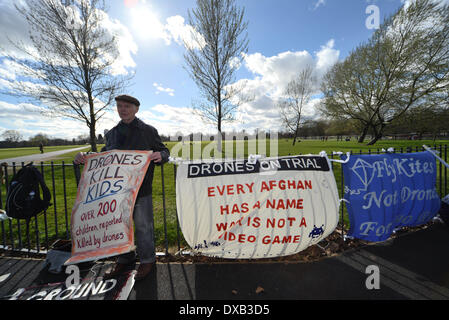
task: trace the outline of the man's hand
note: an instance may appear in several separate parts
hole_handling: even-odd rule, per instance
[[[74,163],[77,164],[84,164],[86,161],[86,153],[82,152],[80,152],[75,156]]]
[[[150,160],[156,162],[154,163],[158,163],[162,161],[162,157],[160,152],[153,152],[150,156]]]

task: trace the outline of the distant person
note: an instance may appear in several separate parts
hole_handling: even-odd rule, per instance
[[[44,147],[42,142],[41,144],[40,142],[39,147],[41,154],[45,153],[44,152]]]
[[[115,98],[117,105],[117,111],[121,121],[105,135],[106,140],[106,144],[101,151],[118,150],[152,150],[153,152],[150,156],[151,161],[140,189],[137,196],[133,214],[133,219],[135,223],[136,243],[137,254],[140,260],[140,264],[134,280],[140,280],[146,277],[150,272],[156,260],[154,238],[153,206],[152,201],[152,183],[155,163],[160,164],[167,162],[169,157],[169,151],[163,143],[156,129],[136,117],[136,114],[139,110],[140,103],[136,98],[126,95],[122,95]],[[105,275],[106,279],[119,275],[127,269],[127,267],[135,263],[136,253],[133,251],[119,256],[113,270]],[[85,152],[79,152],[74,159],[75,164],[85,163]]]

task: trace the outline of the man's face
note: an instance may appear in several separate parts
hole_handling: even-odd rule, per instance
[[[117,111],[120,117],[124,123],[129,123],[133,121],[137,112],[138,112],[139,108],[135,105],[131,103],[123,101],[117,101]]]

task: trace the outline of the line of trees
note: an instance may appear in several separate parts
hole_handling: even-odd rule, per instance
[[[364,142],[368,135],[372,137],[368,144],[373,144],[387,134],[414,132],[421,134],[428,132],[436,134],[444,129],[449,109],[449,5],[432,0],[410,1],[384,21],[369,40],[355,48],[346,59],[335,64],[318,84],[312,66],[298,71],[298,76],[288,84],[278,106],[286,132],[296,139],[307,132],[321,132],[326,135],[343,135],[357,132],[358,142]],[[23,77],[31,81],[12,81],[9,94],[28,97],[43,104],[46,115],[71,117],[84,123],[89,128],[89,142],[93,151],[97,150],[96,124],[103,116],[115,97],[129,85],[132,75],[119,76],[113,72],[113,65],[119,56],[118,44],[114,35],[110,35],[102,25],[105,9],[104,0],[28,0],[25,6],[17,4],[16,8],[29,23],[32,48],[13,42],[16,47],[28,55],[29,59],[7,57],[23,67]],[[247,23],[244,18],[245,10],[235,5],[235,0],[196,0],[196,8],[189,11],[189,23],[196,32],[192,34],[194,43],[185,43],[185,68],[200,90],[201,98],[195,105],[195,109],[205,121],[215,123],[218,132],[223,133],[222,123],[234,120],[238,106],[252,99],[242,95],[244,82],[235,82],[235,73],[244,53],[248,50]],[[302,115],[304,108],[318,89],[325,95],[319,108],[322,119],[313,120]],[[319,129],[324,122],[326,128]]]
[[[7,148],[30,147],[37,147],[41,144],[44,146],[51,146],[74,145],[79,145],[90,144],[90,135],[81,135],[75,138],[69,139],[56,138],[50,137],[43,133],[39,133],[27,139],[24,139],[22,134],[16,130],[4,130],[0,135],[0,148]],[[104,138],[100,133],[95,140],[96,143],[104,143]]]

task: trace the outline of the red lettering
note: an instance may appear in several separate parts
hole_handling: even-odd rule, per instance
[[[97,213],[97,217],[106,215],[110,212],[112,213],[115,211],[116,207],[116,201],[115,199],[110,203],[106,201],[107,202],[100,202],[99,205],[99,209]]]
[[[262,238],[262,243],[265,244],[276,244],[295,243],[299,243],[300,235],[296,235],[293,237],[290,235],[281,237],[279,236],[278,235],[271,239],[269,235],[267,235]]]
[[[280,180],[278,184],[279,188],[279,189],[284,190],[285,190],[285,182],[284,180]]]
[[[276,200],[273,200],[272,204],[270,200],[271,199],[267,199],[267,208],[271,208],[274,209],[275,207]]]
[[[290,227],[293,226],[293,222],[297,219],[294,217],[289,217],[287,218],[289,222],[289,225]]]
[[[268,218],[267,220],[267,224],[266,226],[267,228],[271,227],[274,228],[275,226],[275,220],[277,219],[273,218],[273,219]]]
[[[229,214],[229,205],[224,206],[226,207],[220,206],[221,214],[222,216],[224,213]]]
[[[262,238],[262,243],[265,244],[269,244],[271,240],[269,235],[265,236]]]
[[[276,210],[283,209],[285,209],[284,203],[283,199],[279,199],[278,202],[278,204]]]
[[[224,195],[226,185],[225,187],[224,185],[221,191],[219,186],[217,186],[217,189],[219,193],[221,196]]]
[[[227,230],[227,223],[218,223],[220,224],[216,224],[217,230],[220,231],[222,230],[225,231]]]
[[[264,180],[263,182],[262,180],[261,191],[270,191],[270,189]]]
[[[296,199],[287,199],[287,209],[290,208],[295,208],[296,206]]]
[[[208,190],[208,197],[213,197],[215,196],[214,191],[214,187],[209,187]]]

